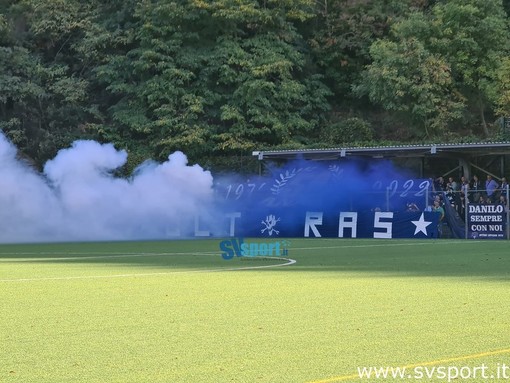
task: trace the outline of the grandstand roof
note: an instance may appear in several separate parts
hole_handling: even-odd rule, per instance
[[[270,151],[254,151],[252,154],[260,160],[288,160],[300,158],[312,160],[331,160],[358,156],[362,156],[375,158],[420,157],[476,157],[492,155],[510,155],[510,142],[486,142],[482,143],[431,144],[409,145],[379,146],[352,147],[321,149],[278,150]]]

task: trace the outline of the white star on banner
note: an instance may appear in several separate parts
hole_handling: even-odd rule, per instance
[[[433,222],[425,221],[424,218],[424,213],[422,213],[418,221],[410,221],[416,226],[414,234],[415,235],[420,232],[422,232],[427,236],[428,236],[426,227],[428,226]]]

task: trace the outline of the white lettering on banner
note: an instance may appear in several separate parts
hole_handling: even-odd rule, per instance
[[[487,225],[471,225],[471,231],[478,232],[486,232],[487,230]]]
[[[357,234],[357,219],[358,215],[357,212],[341,212],[339,216],[339,223],[338,238],[344,238],[344,231],[347,227],[351,229],[351,238],[356,238]]]
[[[503,225],[470,225],[471,231],[478,232],[488,232],[486,231],[495,232],[499,232],[503,231]]]
[[[200,227],[200,217],[201,216],[197,215],[195,217],[195,236],[198,237],[206,237],[210,236],[210,232],[207,230],[201,230]]]
[[[225,215],[227,216],[225,217],[230,218],[230,227],[229,234],[230,236],[234,236],[235,234],[235,219],[241,217],[241,213],[239,212],[232,212],[234,213],[229,213]]]
[[[469,213],[503,213],[504,211],[504,206],[502,205],[469,205]]]
[[[503,216],[501,215],[489,215],[485,216],[471,215],[470,217],[470,221],[473,222],[503,222]]]
[[[373,226],[364,219],[369,218],[363,215],[363,219],[360,223],[358,212],[339,212],[338,221],[338,238],[357,238],[358,230],[358,222],[361,226],[364,235],[368,234],[377,239],[389,239],[393,238],[393,226],[394,212],[374,212]],[[318,211],[307,211],[305,215],[304,230],[304,238],[313,237],[322,238],[322,231],[328,230],[328,235],[333,234],[329,225],[324,228],[324,212]],[[493,216],[490,220],[484,218],[487,216],[474,216],[470,223],[471,231],[481,231],[489,229],[491,230],[500,231],[504,229],[502,222],[501,216]],[[238,222],[244,215],[240,212],[231,212],[224,215],[227,225],[222,231],[227,231],[231,237],[235,236]],[[202,216],[195,216],[194,237],[209,237],[216,234],[207,225]],[[426,227],[432,223],[424,220],[424,213],[422,213],[419,221],[409,221],[416,226],[415,235],[421,231],[428,237]],[[371,233],[366,233],[367,225],[372,227]],[[171,233],[175,236],[180,236],[180,232]],[[481,217],[485,219],[477,219]]]
[[[386,229],[386,232],[374,232],[373,237],[375,238],[392,239],[392,222],[388,222],[380,221],[380,219],[393,219],[393,212],[375,212],[374,221],[374,229]]]
[[[469,228],[471,232],[470,235],[473,238],[505,238],[505,228],[506,214],[504,205],[480,205],[474,204],[468,206],[468,216]]]
[[[375,212],[374,219],[374,229],[382,229],[385,231],[378,232],[374,231],[373,238],[392,239],[392,234],[393,222],[389,221],[382,221],[386,219],[392,220],[394,216],[394,212]],[[345,238],[345,229],[350,229],[351,233],[350,238],[357,238],[358,214],[357,212],[340,212],[339,215],[338,238]],[[304,230],[304,237],[310,237],[310,231],[312,232],[314,237],[322,237],[317,227],[323,224],[323,212],[306,212]]]
[[[304,233],[304,237],[309,237],[310,235],[310,229],[311,229],[315,237],[321,237],[321,235],[318,230],[316,226],[317,225],[322,225],[323,221],[323,212],[306,212],[305,224]]]

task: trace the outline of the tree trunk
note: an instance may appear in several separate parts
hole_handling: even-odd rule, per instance
[[[480,107],[480,112],[481,122],[483,130],[485,137],[489,137],[489,133],[487,125],[484,114],[484,105],[482,101],[480,99],[479,103]]]

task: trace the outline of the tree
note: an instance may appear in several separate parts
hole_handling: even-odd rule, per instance
[[[335,105],[345,103],[346,98],[352,103],[352,84],[358,82],[362,77],[363,68],[371,62],[370,53],[370,47],[376,38],[385,38],[388,34],[392,25],[408,16],[413,11],[426,9],[434,2],[425,0],[392,0],[388,1],[348,0],[321,0],[316,2],[316,11],[317,17],[313,19],[313,26],[307,34],[312,50],[313,58],[324,72],[328,86],[333,90],[336,96]]]
[[[58,149],[69,144],[79,134],[81,125],[87,117],[87,81],[75,73],[79,64],[72,60],[72,49],[70,44],[79,38],[79,29],[83,27],[83,15],[78,11],[83,9],[79,2],[67,1],[48,2],[33,0],[24,0],[3,5],[0,23],[0,127],[24,152],[41,165],[44,160],[54,155]]]
[[[431,45],[431,49],[443,56],[451,66],[456,88],[467,99],[470,106],[477,110],[484,135],[489,136],[489,132],[485,116],[487,109],[491,110],[495,107],[491,99],[491,91],[496,85],[498,69],[510,50],[510,36],[507,17],[501,0],[450,0],[452,1],[438,3],[433,10],[433,22],[436,27],[437,35]]]
[[[400,36],[399,42],[380,40],[372,45],[370,52],[374,62],[368,67],[363,82],[354,90],[360,95],[368,95],[372,102],[382,105],[385,109],[402,113],[408,120],[410,128],[414,126],[424,130],[426,137],[437,136],[444,132],[452,119],[459,118],[463,104],[452,88],[453,83],[448,63],[439,56],[430,53],[417,38]],[[395,34],[404,33],[404,28],[395,28]],[[416,27],[420,26],[420,20],[415,20]]]
[[[422,121],[428,135],[430,126],[436,134],[444,130],[453,119],[459,121],[462,116],[472,118],[471,110],[476,110],[485,135],[489,136],[485,115],[487,109],[493,110],[494,106],[493,90],[496,86],[497,77],[500,66],[509,49],[509,33],[506,17],[500,0],[453,0],[435,4],[430,13],[418,12],[394,25],[390,37],[376,42],[371,47],[371,56],[373,61],[367,68],[366,77],[356,89],[359,95],[369,94],[371,100],[389,110],[403,111],[410,114],[415,123]]]
[[[106,112],[107,122],[98,127],[103,134],[115,135],[110,132],[121,132],[126,144],[135,146],[146,145],[153,150],[156,158],[161,159],[173,150],[183,150],[193,158],[216,154],[223,155],[247,151],[261,146],[290,145],[299,144],[301,137],[314,134],[314,130],[322,123],[322,113],[328,108],[327,97],[329,92],[315,72],[307,67],[304,42],[293,24],[309,17],[310,2],[305,0],[271,1],[220,1],[204,2],[199,0],[188,2],[161,1],[157,3],[145,1],[135,6],[131,22],[125,25],[124,36],[129,36],[125,45],[119,44],[105,49],[114,51],[96,71],[98,80],[107,87],[109,108]]]

